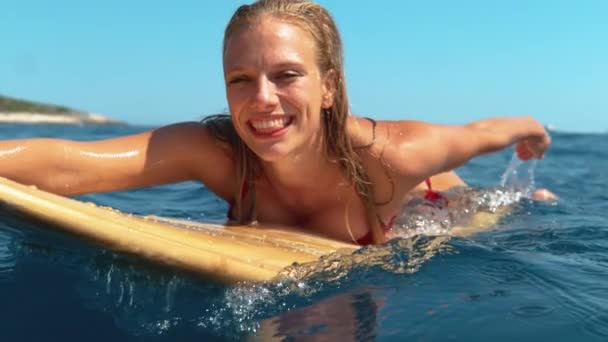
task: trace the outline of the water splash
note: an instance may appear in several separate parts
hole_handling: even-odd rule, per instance
[[[340,251],[323,257],[314,262],[294,265],[285,269],[272,281],[261,283],[242,283],[227,289],[223,298],[207,309],[200,318],[197,325],[207,330],[227,332],[231,330],[234,334],[257,333],[260,327],[260,321],[317,302],[326,297],[354,289],[358,287],[386,282],[388,276],[401,276],[414,274],[427,261],[438,253],[445,254],[453,252],[447,237],[417,236],[409,239],[398,238],[381,245],[368,246],[353,252]]]
[[[512,191],[521,193],[525,197],[530,197],[535,187],[534,175],[534,171],[536,167],[537,160],[533,159],[527,163],[527,169],[521,166],[525,163],[519,159],[515,153],[514,153],[504,173],[501,178],[501,187],[512,190]]]
[[[536,160],[526,163],[522,162],[514,153],[501,178],[499,186],[491,188],[479,188],[461,187],[452,189],[444,193],[450,204],[446,206],[420,197],[411,199],[402,209],[396,220],[396,227],[390,232],[390,237],[410,238],[419,235],[439,236],[444,235],[451,235],[454,231],[462,232],[463,230],[454,228],[469,227],[464,230],[474,234],[476,230],[471,228],[475,219],[485,214],[484,224],[479,225],[479,229],[484,228],[497,222],[498,217],[491,216],[505,214],[523,199],[529,199],[534,191],[534,172],[536,165]]]

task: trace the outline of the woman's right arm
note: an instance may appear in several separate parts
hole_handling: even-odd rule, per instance
[[[24,184],[33,185],[50,192],[66,195],[120,190],[192,180],[200,180],[221,196],[230,194],[229,184],[225,181],[227,173],[231,172],[231,162],[224,146],[211,136],[205,127],[199,123],[183,123],[168,126],[134,135],[97,141],[84,142],[55,139],[33,139],[0,141],[0,176],[5,177]]]

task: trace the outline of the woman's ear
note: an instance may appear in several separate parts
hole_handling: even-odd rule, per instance
[[[331,69],[327,71],[323,77],[322,84],[322,101],[321,106],[325,109],[331,108],[333,106],[336,92],[336,87],[337,81],[336,79],[337,75],[335,70]]]

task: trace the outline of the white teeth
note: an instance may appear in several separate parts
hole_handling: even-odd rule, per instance
[[[285,118],[267,120],[263,121],[259,121],[251,122],[252,126],[257,130],[270,129],[276,129],[285,127],[289,122],[291,120],[287,117],[283,117]]]

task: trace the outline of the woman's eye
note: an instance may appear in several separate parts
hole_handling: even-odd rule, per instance
[[[243,76],[237,76],[230,79],[229,78],[228,84],[236,84],[245,82],[249,79],[247,77]]]
[[[283,72],[278,75],[278,79],[287,81],[292,80],[298,77],[299,75],[298,73],[294,72]]]

